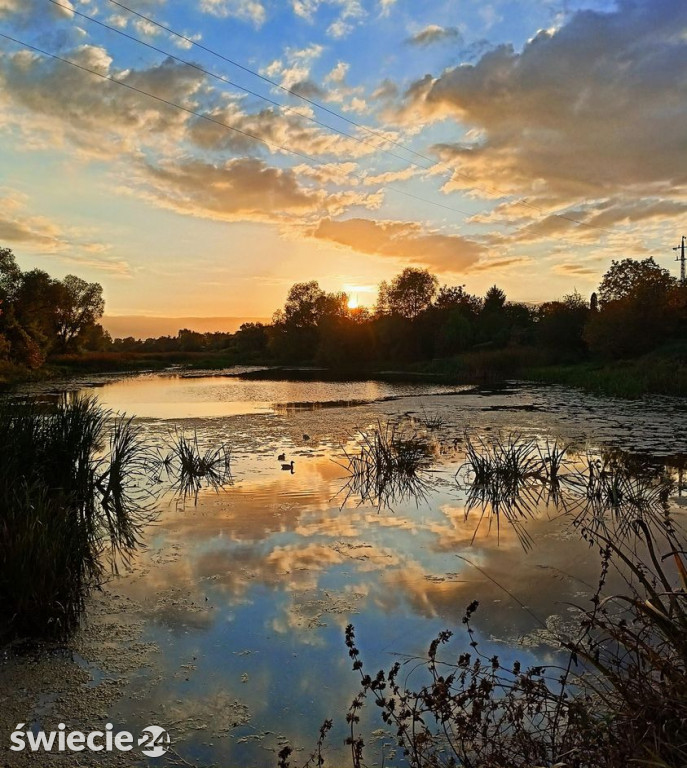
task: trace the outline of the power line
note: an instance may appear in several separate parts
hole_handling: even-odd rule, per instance
[[[476,189],[480,188],[468,174],[462,173],[457,169],[442,162],[437,163],[436,160],[425,155],[358,122],[292,89],[287,87],[239,62],[197,41],[150,17],[131,8],[118,0],[107,0],[112,4],[148,22],[183,41],[187,44],[204,51],[236,67],[289,94],[298,98],[315,107],[364,131],[396,146],[432,164],[442,166],[452,173],[473,183]],[[541,215],[551,215],[581,226],[594,229],[612,234],[611,230],[592,224],[575,219],[565,214],[559,213],[547,214],[535,205],[524,200],[519,200],[512,204],[526,206]],[[482,185],[482,189],[504,196],[499,191],[493,187]],[[406,162],[414,162],[406,158]]]
[[[435,165],[435,160],[395,140],[385,136],[379,132],[340,113],[312,99],[297,91],[287,87],[268,77],[218,52],[156,20],[131,8],[116,0],[108,0],[109,2],[138,17],[152,24],[187,43],[204,51],[242,70],[287,93],[300,99],[317,108],[366,132],[407,151]]]
[[[378,145],[371,143],[328,124],[322,122],[311,116],[301,113],[294,107],[282,104],[259,93],[243,86],[223,76],[169,52],[87,14],[63,4],[57,0],[47,0],[51,3],[115,33],[202,73],[286,111],[291,112],[317,125],[362,144],[384,152],[395,158],[424,170],[431,170],[429,168]]]
[[[315,158],[302,152],[268,140],[237,128],[215,118],[149,92],[117,79],[110,75],[106,75],[76,62],[45,50],[41,48],[0,32],[0,37],[38,53],[120,86],[173,108],[176,108],[226,129],[255,140],[268,146],[277,148],[287,153],[303,158],[313,167],[323,167],[322,163]],[[409,196],[426,203],[468,216],[472,216],[472,213],[442,204],[404,191],[389,185],[380,184],[380,188],[389,190],[404,195]],[[361,174],[354,174],[365,181],[366,177]]]
[[[1,37],[41,54],[71,66],[142,95],[149,97],[168,106],[179,109],[230,130],[270,146],[300,157],[311,163],[319,163],[316,159],[304,153],[297,151],[242,130],[209,116],[141,89],[117,79],[110,75],[106,75],[83,65],[50,52],[0,32]]]

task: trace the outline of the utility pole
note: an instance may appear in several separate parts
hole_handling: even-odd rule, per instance
[[[687,238],[683,235],[681,239],[681,245],[673,248],[674,251],[680,251],[680,255],[676,257],[676,261],[681,261],[681,268],[680,285],[683,287],[687,286],[686,264],[685,249],[685,242]]]

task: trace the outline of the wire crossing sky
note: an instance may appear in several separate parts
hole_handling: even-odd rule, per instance
[[[71,272],[104,284],[108,315],[269,317],[294,282],[316,278],[324,289],[354,292],[361,304],[373,304],[377,284],[409,265],[430,268],[443,281],[481,294],[495,282],[514,300],[537,301],[593,290],[612,259],[650,256],[673,270],[672,249],[684,229],[687,116],[687,5],[679,0],[427,0],[126,0],[0,0],[0,123],[3,176],[0,185],[0,245],[13,248],[23,269],[39,267],[58,277]]]

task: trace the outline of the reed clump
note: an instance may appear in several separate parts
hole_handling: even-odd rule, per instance
[[[157,457],[158,474],[163,470],[172,482],[172,487],[184,501],[191,497],[196,501],[203,486],[217,491],[233,482],[231,466],[231,450],[226,443],[201,449],[195,430],[192,438],[183,432],[175,432],[168,441],[165,452]]]
[[[342,491],[347,499],[352,495],[359,497],[361,503],[370,503],[379,508],[410,499],[418,500],[424,498],[429,488],[429,473],[433,459],[432,447],[427,439],[415,433],[406,433],[395,423],[388,422],[383,425],[379,421],[375,428],[359,432],[356,452],[343,449],[344,461],[342,465],[350,476]]]
[[[100,407],[93,398],[79,397],[48,405],[31,402],[4,402],[0,407],[0,634],[5,639],[12,636],[59,637],[67,634],[77,626],[89,590],[104,578],[108,565],[116,568],[118,560],[129,557],[139,542],[140,529],[151,517],[150,499],[145,488],[147,454],[141,436],[130,418],[118,417]]]

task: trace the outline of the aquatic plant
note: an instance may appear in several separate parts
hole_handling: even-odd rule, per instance
[[[445,423],[445,419],[438,414],[428,414],[423,406],[422,412],[422,416],[418,417],[417,421],[426,429],[430,431],[435,431],[441,429]]]
[[[77,625],[88,591],[103,579],[108,564],[116,568],[118,560],[128,557],[139,542],[141,527],[151,518],[150,498],[145,488],[146,449],[131,419],[116,416],[100,407],[93,398],[79,397],[61,400],[53,406],[31,402],[4,402],[0,407],[0,547],[0,611],[2,635],[58,636],[67,634]]]
[[[157,465],[159,473],[164,470],[169,478],[173,480],[173,487],[184,501],[191,496],[196,502],[200,491],[204,486],[216,490],[232,483],[233,479],[231,469],[231,451],[227,444],[223,443],[215,447],[210,446],[204,450],[199,445],[197,433],[194,431],[192,439],[182,432],[175,432],[167,443],[166,452],[158,457]]]
[[[536,476],[541,477],[544,472],[544,462],[535,439],[523,439],[519,433],[512,433],[505,436],[498,435],[490,439],[479,436],[473,436],[466,432],[464,440],[465,448],[465,461],[457,471],[456,477],[467,476],[472,485],[507,487],[515,489],[525,479]]]
[[[379,508],[412,499],[419,500],[424,498],[430,487],[429,472],[432,462],[432,448],[427,439],[415,433],[406,433],[395,423],[388,422],[383,425],[379,421],[374,429],[358,432],[357,451],[343,449],[344,462],[340,463],[348,473],[349,478],[341,491],[345,496],[343,504],[353,495],[358,497],[361,503],[369,503]]]
[[[563,486],[569,501],[567,510],[571,515],[574,524],[587,538],[597,533],[604,533],[615,538],[626,538],[634,535],[634,527],[637,520],[644,521],[659,532],[672,526],[669,510],[669,498],[675,487],[675,481],[663,466],[659,467],[618,451],[599,455],[587,454],[582,465],[565,476]]]

